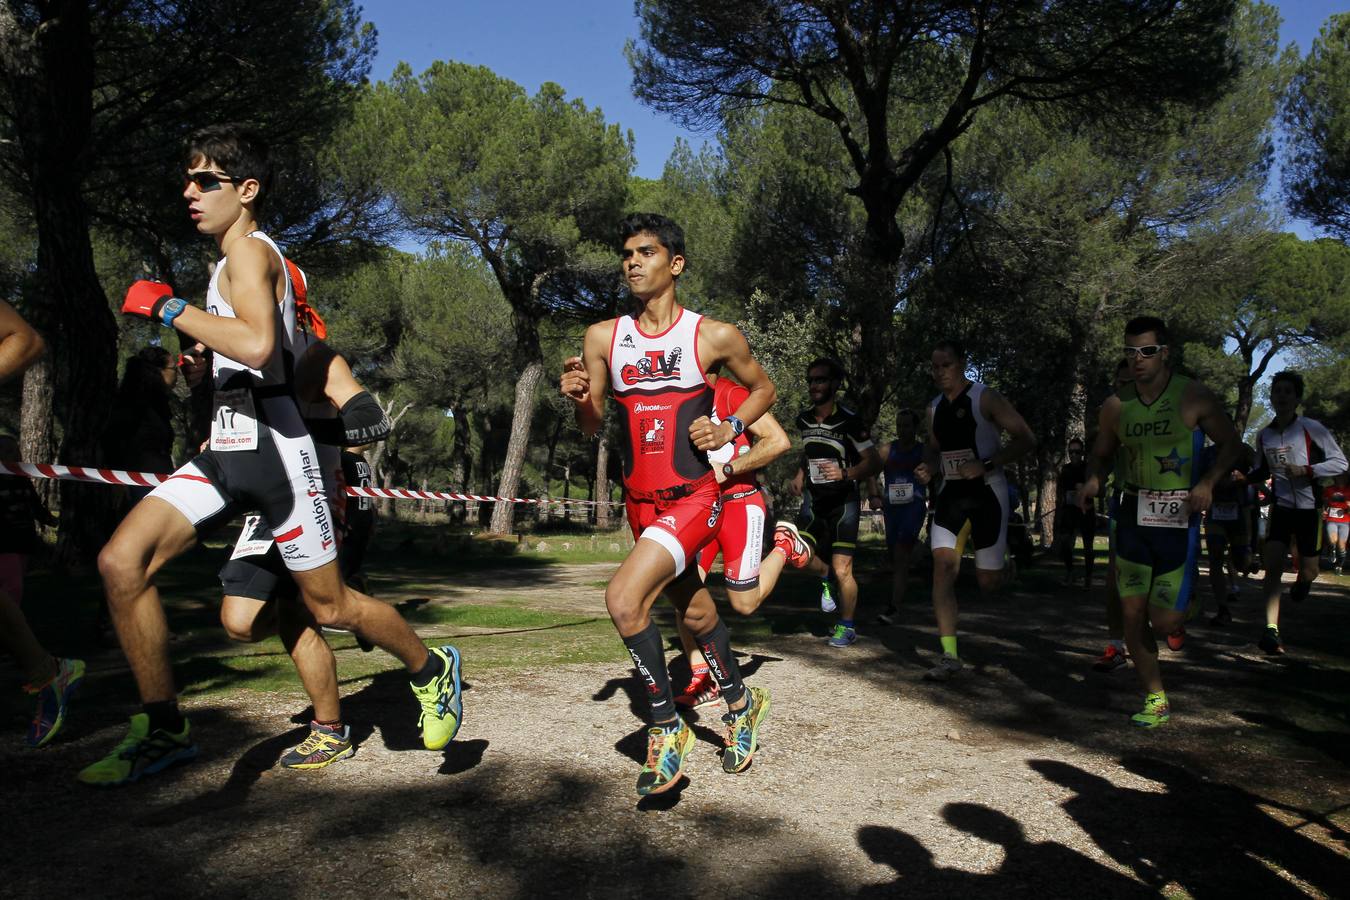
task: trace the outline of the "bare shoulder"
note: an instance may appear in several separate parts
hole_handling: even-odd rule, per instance
[[[614,318],[595,323],[587,327],[584,338],[586,348],[598,347],[603,344],[606,349],[616,330],[618,319]]]

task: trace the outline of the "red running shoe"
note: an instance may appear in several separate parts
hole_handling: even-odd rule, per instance
[[[799,531],[793,523],[785,521],[781,521],[776,524],[773,538],[774,548],[782,551],[789,565],[799,569],[805,567],[811,559],[812,553],[810,546],[802,539]]]

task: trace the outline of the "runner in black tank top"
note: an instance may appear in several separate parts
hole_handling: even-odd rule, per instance
[[[935,501],[930,540],[933,554],[933,601],[943,655],[925,678],[945,682],[963,667],[957,651],[957,604],[954,588],[961,561],[956,549],[959,532],[968,520],[971,525],[971,537],[975,548],[977,580],[983,593],[993,592],[1004,582],[1008,494],[1003,466],[1034,448],[1036,438],[1015,408],[998,393],[966,378],[966,353],[958,341],[942,341],[932,352],[932,373],[940,393],[930,406],[927,459],[915,472],[922,484],[941,476],[942,482]],[[1000,446],[1000,433],[1007,432],[1011,439],[1006,446]]]

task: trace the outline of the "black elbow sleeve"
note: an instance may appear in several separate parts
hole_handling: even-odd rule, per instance
[[[391,433],[392,426],[386,414],[370,394],[363,391],[346,402],[340,411],[340,417],[345,434],[344,446],[359,446],[384,439]]]

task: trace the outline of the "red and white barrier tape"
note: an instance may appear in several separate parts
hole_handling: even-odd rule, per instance
[[[65,480],[127,486],[154,487],[170,479],[169,475],[109,469],[0,461],[0,473],[31,478]],[[453,492],[355,487],[348,486],[345,492],[351,496],[398,499],[426,499],[460,501],[494,502],[498,501],[526,504],[568,503],[582,505],[596,505],[605,501],[564,498],[510,498]]]

